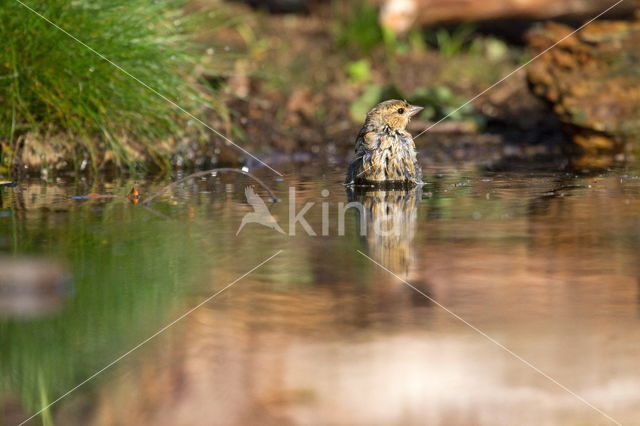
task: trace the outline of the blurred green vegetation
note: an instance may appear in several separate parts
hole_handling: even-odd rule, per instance
[[[203,108],[205,97],[195,86],[194,66],[198,56],[190,37],[198,18],[183,13],[185,0],[136,0],[90,1],[40,0],[25,2],[28,6],[101,54],[102,58],[17,2],[7,1],[0,9],[0,119],[0,141],[2,145],[2,165],[7,168],[16,160],[17,142],[28,133],[27,141],[37,139],[47,144],[48,139],[56,137],[77,160],[88,156],[95,168],[105,153],[117,166],[130,166],[134,163],[151,159],[160,165],[167,165],[166,139],[184,132],[186,118],[169,103],[134,79],[112,66],[111,61],[155,90],[188,110],[198,111]]]
[[[464,48],[469,42],[471,36],[474,31],[474,26],[471,24],[463,24],[452,30],[449,30],[445,28],[438,28],[428,34],[427,36],[433,39],[438,50],[444,57],[449,58],[464,52]]]
[[[158,329],[167,322],[166,317],[185,298],[190,277],[197,274],[197,264],[201,262],[199,238],[188,238],[192,230],[189,222],[167,222],[156,218],[143,208],[131,205],[124,199],[107,202],[80,202],[64,214],[40,210],[24,212],[11,210],[14,219],[5,218],[0,224],[1,235],[12,235],[11,253],[18,256],[53,256],[68,263],[73,276],[73,286],[62,315],[28,320],[0,319],[0,393],[10,392],[18,396],[25,410],[36,412]],[[52,424],[50,412],[42,413],[42,424]],[[53,222],[55,217],[56,226],[42,226]]]
[[[383,43],[385,39],[384,29],[379,25],[378,18],[378,9],[369,2],[361,0],[357,0],[347,3],[333,1],[332,5],[333,7],[333,15],[335,16],[334,31],[337,44],[339,48],[352,48],[366,54],[371,52],[375,47]]]
[[[480,36],[476,33],[476,26],[472,23],[463,23],[454,28],[412,29],[405,35],[399,38],[392,32],[381,26],[378,17],[379,13],[378,9],[368,2],[360,0],[348,4],[340,2],[333,2],[333,14],[334,18],[333,33],[338,48],[346,48],[365,56],[369,55],[372,51],[378,47],[384,46],[392,58],[396,55],[414,54],[425,51],[428,47],[432,47],[445,58],[451,58],[458,55],[468,54],[473,55],[488,55],[489,60],[500,60],[509,52],[506,43],[494,37]]]
[[[362,59],[357,61],[347,63],[346,68],[347,74],[351,82],[366,82],[370,80],[372,76],[372,72],[370,63],[366,59]]]
[[[452,120],[467,121],[472,121],[481,126],[485,124],[484,116],[473,111],[472,105],[465,105],[466,99],[460,96],[456,96],[449,87],[445,86],[420,87],[411,93],[404,93],[393,85],[369,84],[363,90],[362,95],[351,104],[350,113],[355,122],[364,117],[369,110],[378,103],[388,99],[404,99],[413,104],[422,106],[425,108],[418,117],[427,120],[437,121],[445,117]]]
[[[350,103],[350,117],[357,122],[377,103],[390,98],[405,99],[412,103],[425,107],[419,118],[435,121],[444,118],[461,121],[472,121],[481,129],[486,123],[485,116],[474,111],[471,105],[463,105],[470,95],[461,91],[461,87],[485,86],[497,81],[502,74],[500,65],[514,63],[513,53],[505,42],[495,37],[478,34],[473,23],[466,23],[453,28],[413,29],[400,38],[382,28],[378,20],[378,11],[368,2],[357,1],[348,5],[338,2],[333,11],[336,22],[334,36],[336,47],[347,50],[352,59],[344,65],[344,72],[349,82],[359,88],[360,95]],[[412,84],[406,85],[405,78],[407,73],[413,73]],[[417,68],[421,61],[426,71],[421,76]],[[407,62],[413,68],[410,72],[406,67]]]

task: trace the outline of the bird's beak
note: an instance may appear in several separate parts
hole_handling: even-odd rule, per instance
[[[413,117],[420,113],[424,108],[424,107],[412,105],[409,108],[409,117]]]

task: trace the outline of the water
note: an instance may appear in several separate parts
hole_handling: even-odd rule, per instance
[[[118,181],[107,184],[32,181],[2,190],[0,214],[0,252],[11,259],[43,259],[56,262],[74,278],[24,295],[35,300],[28,315],[16,308],[13,292],[0,293],[0,423],[16,425],[228,285],[235,284],[43,412],[30,424],[87,425],[315,424],[532,424],[610,424],[609,416],[622,424],[640,424],[640,304],[638,254],[640,250],[640,178],[633,168],[581,175],[535,170],[493,173],[479,168],[444,167],[427,169],[422,193],[345,193],[341,167],[293,166],[280,181],[266,171],[256,172],[283,200],[271,206],[264,191],[255,187],[287,235],[251,222],[236,236],[242,217],[254,209],[245,201],[244,189],[252,181],[234,175],[200,179],[176,187],[147,207],[124,198],[133,184],[145,196],[161,188],[165,182]],[[300,223],[290,235],[288,187],[296,187],[296,213],[308,202],[314,202],[305,217],[317,236],[309,236]],[[353,209],[345,215],[343,236],[339,231],[339,203],[356,200],[365,206],[367,236],[359,236],[361,222]],[[400,235],[376,235],[371,221],[389,212],[395,217],[383,223],[401,230]],[[119,197],[79,200],[70,197],[91,193],[116,193]],[[243,278],[244,274],[278,252],[274,258]]]

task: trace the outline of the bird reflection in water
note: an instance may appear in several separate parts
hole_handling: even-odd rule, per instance
[[[357,229],[360,230],[364,219],[366,225],[366,235],[362,236],[366,240],[370,256],[385,267],[396,273],[407,275],[413,261],[413,242],[416,231],[416,224],[418,205],[422,195],[421,189],[419,186],[409,190],[382,190],[378,188],[354,187],[346,189],[349,202],[356,202],[362,206],[362,210],[357,220]]]

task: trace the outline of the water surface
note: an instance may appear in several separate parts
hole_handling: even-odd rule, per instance
[[[31,424],[90,425],[311,424],[532,424],[609,424],[611,420],[563,388],[556,381],[622,424],[640,424],[640,311],[639,306],[640,180],[634,167],[582,174],[542,170],[490,172],[480,167],[442,167],[425,170],[426,185],[420,191],[387,193],[372,191],[348,194],[342,184],[342,168],[301,165],[287,169],[283,180],[263,171],[255,171],[277,194],[281,202],[269,205],[265,192],[255,186],[286,234],[250,222],[236,235],[243,216],[253,210],[243,192],[252,181],[233,175],[197,179],[174,188],[147,207],[124,198],[132,185],[149,195],[166,182],[123,180],[106,184],[83,181],[30,181],[1,191],[0,251],[6,258],[50,258],[64,266],[73,279],[60,289],[50,290],[43,309],[26,316],[5,307],[0,325],[0,424],[17,424],[282,249],[281,253],[167,330],[42,413]],[[298,225],[294,236],[290,235],[288,187],[296,187],[296,213],[308,202],[315,202],[305,216],[316,237]],[[344,235],[339,235],[339,204],[352,200],[365,205],[366,236],[359,235],[362,219],[351,209],[345,217]],[[401,235],[376,235],[371,220],[388,213]],[[91,192],[120,195],[112,198],[72,199]],[[7,292],[1,294],[9,308],[13,300]]]

